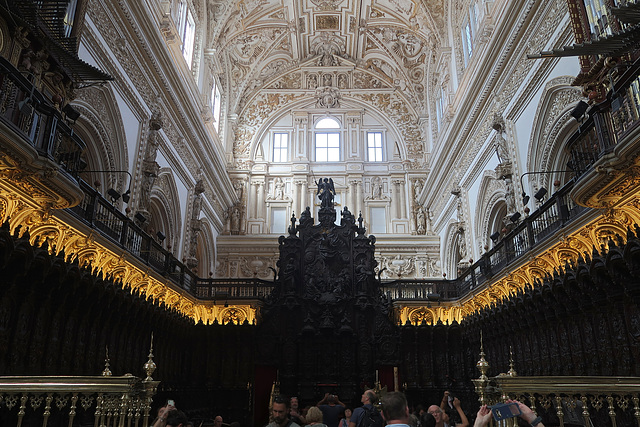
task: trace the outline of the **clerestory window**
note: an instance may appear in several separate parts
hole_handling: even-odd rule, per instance
[[[288,157],[288,133],[273,133],[273,162],[286,162]]]
[[[382,132],[368,132],[367,135],[368,159],[371,162],[381,162],[384,160],[383,157]]]
[[[190,69],[192,65],[193,51],[195,39],[195,21],[192,13],[186,1],[180,1],[178,11],[177,29],[182,43],[182,51],[185,61]]]
[[[335,162],[340,161],[341,142],[340,133],[339,131],[329,131],[329,129],[340,129],[341,127],[340,123],[336,120],[332,118],[323,118],[316,124],[315,128],[320,130],[315,132],[315,160],[318,162]]]

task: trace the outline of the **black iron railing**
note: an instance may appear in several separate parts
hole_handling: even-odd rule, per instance
[[[133,221],[115,207],[99,193],[82,180],[79,180],[81,188],[86,195],[80,205],[67,209],[87,224],[96,229],[104,236],[121,247],[157,272],[169,278],[173,283],[195,295],[198,277],[181,262],[170,252],[162,247],[153,237],[148,234]]]
[[[606,101],[591,107],[588,111],[588,117],[580,126],[578,131],[567,142],[566,149],[570,155],[569,167],[576,172],[576,179],[587,172],[596,161],[611,151],[620,141],[625,141],[626,137],[640,125],[640,60],[638,60],[622,73],[609,93]]]
[[[24,143],[33,147],[39,155],[56,163],[65,171],[74,174],[79,170],[81,161],[80,157],[85,148],[85,144],[65,121],[60,112],[47,97],[37,90],[28,77],[19,72],[13,65],[4,58],[0,57],[0,120],[22,138]]]
[[[196,291],[195,296],[201,299],[223,301],[230,299],[236,300],[247,299],[263,299],[269,296],[275,287],[273,281],[267,281],[255,278],[249,279],[198,279],[196,286]]]
[[[554,236],[556,232],[585,213],[589,209],[574,204],[568,195],[574,186],[572,181],[554,194],[540,208],[524,219],[507,235],[456,279],[405,280],[383,281],[380,288],[391,300],[436,301],[449,301],[458,299],[484,284],[493,276]],[[159,273],[166,276],[175,284],[201,299],[221,301],[249,299],[263,299],[269,296],[275,286],[274,282],[255,278],[237,279],[207,279],[199,278],[149,235],[86,183],[80,179],[81,188],[86,193],[83,201],[69,211]]]
[[[547,201],[529,216],[525,218],[509,233],[456,280],[458,288],[458,297],[464,296],[502,270],[517,261],[524,255],[553,237],[555,233],[585,213],[590,209],[575,204],[569,196],[570,192],[575,184],[571,181],[557,192]]]

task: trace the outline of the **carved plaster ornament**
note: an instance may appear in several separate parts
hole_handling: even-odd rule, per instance
[[[341,97],[340,93],[338,89],[334,87],[326,87],[322,88],[318,88],[315,93],[316,101],[316,108],[336,108],[340,107],[340,102]]]
[[[310,0],[314,5],[318,7],[319,10],[324,11],[337,10],[339,5],[345,0]]]
[[[342,56],[345,51],[345,45],[343,40],[332,32],[323,32],[312,41],[311,52],[318,56],[317,63],[318,66],[336,66],[340,65],[338,57]]]

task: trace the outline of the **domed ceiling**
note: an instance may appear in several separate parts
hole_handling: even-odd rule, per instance
[[[422,129],[430,111],[427,107],[428,76],[435,73],[436,48],[446,30],[443,0],[242,0],[238,1],[208,0],[209,39],[213,41],[206,50],[214,53],[214,63],[227,97],[227,107],[235,137],[233,150],[236,161],[249,157],[249,149],[259,126],[284,107],[307,104],[319,108],[336,108],[343,104],[367,105],[393,121],[407,146],[410,159],[419,161],[424,153]]]

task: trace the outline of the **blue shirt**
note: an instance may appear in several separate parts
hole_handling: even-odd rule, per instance
[[[366,408],[370,410],[374,409],[373,405],[371,404],[366,404],[361,407],[354,409],[350,422],[353,422],[356,426],[357,427],[360,423],[366,411],[362,408]]]

